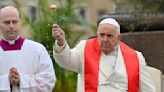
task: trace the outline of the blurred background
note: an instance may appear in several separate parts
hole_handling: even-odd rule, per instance
[[[17,7],[20,11],[23,23],[22,31],[22,35],[28,38],[39,42],[45,45],[50,54],[53,61],[54,66],[57,77],[57,81],[53,92],[76,92],[76,82],[77,74],[73,72],[66,70],[62,68],[57,65],[52,57],[52,48],[55,41],[51,35],[51,28],[53,23],[57,23],[63,28],[66,33],[66,39],[68,40],[68,44],[73,47],[80,41],[78,40],[86,39],[92,36],[96,35],[97,27],[97,20],[100,16],[104,15],[108,15],[116,19],[120,23],[121,27],[121,31],[124,35],[123,41],[132,47],[142,52],[146,59],[148,65],[156,68],[160,70],[164,73],[164,49],[163,51],[164,43],[164,0],[0,0],[0,7],[3,7],[7,5],[11,5]],[[51,8],[52,4],[56,6],[56,8]]]

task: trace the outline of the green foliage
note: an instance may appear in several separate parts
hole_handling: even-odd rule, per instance
[[[72,26],[77,25],[75,26],[80,26],[84,25],[85,27],[89,27],[89,24],[83,19],[76,15],[75,10],[75,0],[65,0],[65,3],[62,3],[62,0],[57,0],[56,2],[58,5],[57,10],[51,10],[49,6],[49,0],[38,0],[39,19],[38,19],[35,21],[31,21],[28,17],[28,16],[24,18],[24,24],[27,25],[25,24],[29,25],[32,31],[32,39],[33,39],[44,44],[50,53],[50,54],[52,58],[52,51],[53,45],[55,41],[51,34],[52,24],[55,23],[59,24],[65,32],[66,36],[66,38],[70,46],[73,47],[84,33],[84,31],[80,31],[75,35],[77,36],[72,36],[71,32],[73,32],[74,31]],[[53,61],[57,77],[57,81],[54,90],[54,92],[75,92],[76,90],[76,73],[70,72],[66,70],[61,68]]]

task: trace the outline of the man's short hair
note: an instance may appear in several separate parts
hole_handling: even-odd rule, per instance
[[[11,5],[4,5],[0,7],[0,15],[1,13],[1,9],[8,6],[12,6],[12,7],[16,8],[15,6]],[[18,9],[17,9],[19,14],[20,19],[21,17],[21,15]]]

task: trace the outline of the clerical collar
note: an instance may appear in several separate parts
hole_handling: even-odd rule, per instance
[[[17,35],[17,38],[13,40],[8,40],[3,37],[2,39],[7,42],[8,42],[9,45],[12,45],[16,43],[14,42],[20,38],[20,34],[18,37]]]
[[[23,37],[19,36],[18,35],[17,40],[14,40],[14,43],[16,44],[9,44],[9,42],[4,39],[2,39],[0,40],[0,44],[1,48],[5,51],[14,50],[21,50],[21,48],[25,39]]]

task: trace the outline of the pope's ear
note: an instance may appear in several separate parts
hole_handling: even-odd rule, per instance
[[[122,38],[123,36],[121,33],[118,37],[119,42]]]

